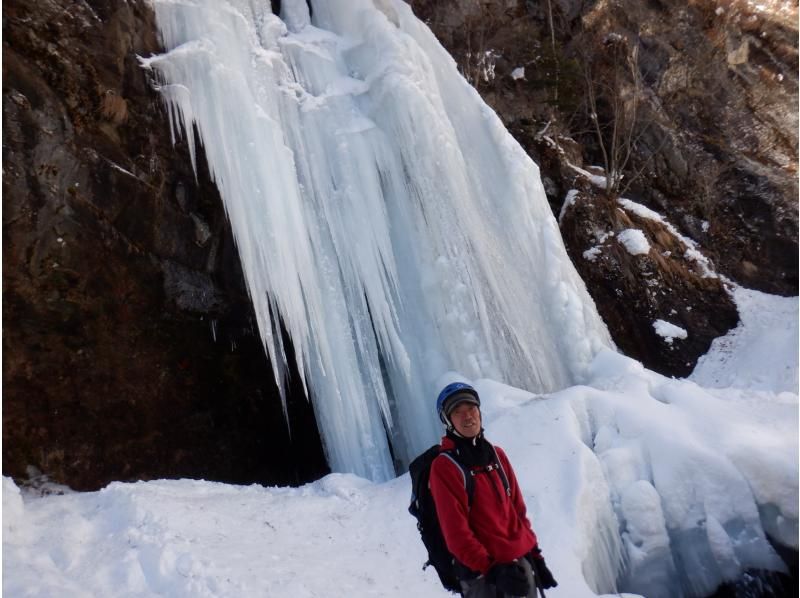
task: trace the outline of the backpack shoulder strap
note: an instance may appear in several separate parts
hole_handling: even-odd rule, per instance
[[[468,500],[468,507],[471,507],[474,495],[474,480],[467,466],[460,462],[457,458],[454,451],[445,449],[440,452],[439,455],[443,456],[453,462],[459,469],[462,475]]]
[[[490,444],[493,453],[498,467],[498,471],[506,493],[510,498],[511,492],[508,477],[506,473],[502,463],[499,458],[496,448]]]

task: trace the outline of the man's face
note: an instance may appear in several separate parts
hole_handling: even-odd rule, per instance
[[[462,437],[468,438],[472,438],[478,435],[481,429],[481,416],[479,408],[471,403],[465,402],[457,405],[450,413],[449,418],[455,429]]]

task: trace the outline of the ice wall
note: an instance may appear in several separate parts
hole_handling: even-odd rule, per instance
[[[604,471],[619,526],[625,567],[619,579],[619,590],[653,598],[694,598],[712,595],[721,583],[739,583],[747,571],[788,571],[766,536],[796,550],[798,543],[798,469],[797,394],[730,389],[721,392],[702,388],[686,380],[668,379],[644,369],[640,363],[611,351],[601,353],[593,364],[590,389],[579,387],[559,394],[571,397],[572,405],[581,422],[583,443],[595,453]],[[736,596],[773,595],[767,591],[750,594],[740,590]]]
[[[584,286],[570,262],[544,194],[537,168],[458,72],[453,60],[401,0],[328,0],[313,3],[313,22],[305,0],[283,0],[280,18],[270,12],[270,2],[241,0],[153,0],[166,54],[142,60],[143,66],[153,70],[169,108],[173,136],[196,129],[232,225],[262,337],[278,380],[283,381],[287,361],[279,330],[282,323],[291,336],[300,373],[307,384],[331,468],[381,480],[395,475],[392,456],[401,464],[435,440],[439,432],[433,408],[436,378],[449,369],[473,378],[489,377],[535,391],[549,391],[577,382],[593,356],[611,341]],[[188,134],[192,160],[196,160],[194,134]]]
[[[559,582],[556,596],[586,596],[585,586],[595,593],[654,598],[700,598],[712,596],[723,582],[734,585],[718,595],[745,597],[782,596],[780,578],[767,572],[789,572],[770,541],[795,550],[798,545],[798,394],[748,389],[707,389],[688,381],[668,378],[645,369],[639,362],[607,349],[600,352],[587,373],[587,382],[541,397],[487,380],[475,381],[483,399],[482,410],[491,438],[506,450],[515,468],[532,523],[549,564]],[[768,372],[779,363],[796,370],[790,356],[775,350]]]

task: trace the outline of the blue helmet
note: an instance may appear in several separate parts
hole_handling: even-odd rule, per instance
[[[436,407],[440,420],[445,424],[450,426],[448,414],[452,407],[459,403],[466,401],[470,402],[480,407],[480,399],[476,390],[469,384],[459,382],[455,382],[447,385],[440,393],[437,399]]]

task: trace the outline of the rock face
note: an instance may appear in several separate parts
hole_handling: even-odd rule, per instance
[[[537,163],[555,215],[560,215],[566,198],[577,199],[563,210],[561,225],[567,247],[618,347],[650,368],[669,375],[687,375],[715,338],[737,324],[737,311],[719,278],[708,275],[707,269],[743,286],[787,296],[798,294],[797,117],[797,3],[776,1],[768,7],[737,0],[591,2],[584,0],[555,0],[535,3],[516,0],[411,0],[412,9],[429,25],[464,73]],[[648,254],[634,255],[616,240],[627,229],[641,231],[651,248]],[[629,198],[661,214],[663,222],[636,216],[617,203],[619,197]],[[654,332],[658,319],[686,330],[686,338],[667,338]],[[687,256],[682,237],[711,260],[706,269]]]
[[[720,278],[708,270],[709,264],[690,242],[667,223],[643,215],[649,212],[641,204],[621,203],[585,184],[583,189],[573,191],[561,221],[568,252],[581,273],[616,341],[626,354],[639,360],[651,369],[673,375],[686,376],[694,369],[693,357],[705,353],[713,339],[724,334],[738,323],[737,311]]]
[[[218,194],[206,171],[193,175],[185,146],[171,144],[165,110],[135,57],[159,51],[152,11],[143,2],[47,0],[34,3],[10,0],[3,4],[3,352],[3,474],[24,479],[29,465],[76,489],[95,489],[113,480],[185,476],[238,482],[293,483],[313,479],[327,471],[311,408],[300,392],[289,395],[290,439],[269,365],[260,342],[235,247]]]

